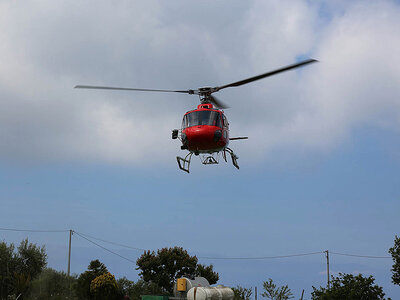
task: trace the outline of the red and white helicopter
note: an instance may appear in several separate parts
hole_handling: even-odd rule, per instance
[[[228,145],[230,140],[237,140],[246,139],[249,137],[229,137],[229,124],[224,112],[222,109],[229,108],[225,104],[216,98],[213,94],[223,89],[231,87],[236,87],[280,73],[316,62],[318,61],[314,59],[309,59],[285,67],[239,81],[220,86],[212,87],[204,87],[193,90],[173,90],[132,88],[101,86],[83,85],[78,85],[74,88],[89,89],[136,91],[184,93],[192,95],[198,95],[201,103],[196,109],[186,112],[183,118],[181,129],[174,129],[172,132],[172,139],[178,139],[182,142],[181,149],[190,151],[184,158],[177,156],[177,160],[179,168],[188,174],[192,155],[200,156],[201,160],[203,164],[218,164],[219,160],[219,156],[220,152],[226,162],[227,153],[231,156],[232,162],[235,167],[239,169],[237,161],[238,157]]]

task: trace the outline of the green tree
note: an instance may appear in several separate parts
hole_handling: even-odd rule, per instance
[[[374,284],[374,280],[373,276],[363,277],[362,274],[355,276],[351,274],[347,274],[339,273],[339,276],[337,277],[332,276],[331,285],[330,289],[322,288],[317,289],[313,286],[312,299],[315,300],[329,300],[356,299],[384,299],[384,295],[382,287]]]
[[[108,271],[105,265],[98,260],[97,259],[91,261],[88,267],[88,270],[82,273],[78,278],[74,287],[76,295],[77,295],[78,299],[86,300],[89,299],[94,299],[94,298],[90,291],[90,287],[92,280],[101,275],[108,272]]]
[[[157,253],[148,251],[145,251],[138,259],[136,263],[138,267],[137,270],[142,270],[139,274],[144,281],[148,282],[152,282],[163,289],[166,292],[172,294],[173,289],[173,285],[177,278],[179,278],[185,275],[193,275],[202,274],[211,283],[216,283],[218,280],[218,273],[213,272],[213,266],[197,265],[198,260],[196,256],[190,256],[187,251],[180,247],[175,247],[173,248],[165,248],[157,250]]]
[[[24,239],[20,244],[16,250],[15,247],[12,243],[8,246],[6,242],[0,242],[0,299],[5,298],[12,295],[25,295],[31,284],[31,281],[38,276],[47,264],[47,257],[44,246],[40,247],[35,244],[29,243],[28,239]]]
[[[50,268],[46,268],[32,283],[32,287],[30,293],[30,298],[40,300],[53,299],[58,300],[71,299],[71,294],[70,286],[73,286],[76,280],[76,276],[69,276],[64,272],[55,270]]]
[[[124,296],[129,296],[130,293],[133,289],[135,284],[134,281],[129,280],[125,277],[124,277],[117,279],[117,283],[119,290],[120,294]]]
[[[94,299],[99,300],[104,300],[121,299],[121,295],[119,294],[119,290],[115,276],[108,272],[99,276],[92,280],[90,287],[90,291],[94,298]]]
[[[238,285],[236,287],[232,288],[232,289],[234,293],[234,300],[250,300],[251,297],[253,292],[251,288],[245,288]]]
[[[394,263],[391,270],[392,272],[392,280],[393,284],[400,285],[400,239],[396,234],[393,247],[389,249],[389,252],[391,255]]]
[[[218,282],[219,278],[219,274],[217,273],[213,270],[213,266],[212,264],[208,266],[201,264],[197,264],[195,272],[196,277],[197,276],[206,278],[210,284],[214,284]]]
[[[292,293],[288,285],[283,286],[279,287],[275,284],[271,278],[270,277],[267,281],[263,282],[263,288],[264,292],[261,294],[262,296],[272,300],[283,300],[292,299],[294,298]]]
[[[13,279],[12,280],[13,273],[16,267],[16,262],[14,258],[14,248],[15,248],[13,244],[8,245],[4,242],[0,242],[0,279],[1,283],[0,290],[0,299],[4,299],[13,292],[14,288]]]
[[[47,255],[45,251],[45,246],[39,247],[35,244],[29,243],[27,238],[20,243],[18,249],[17,262],[18,260],[17,268],[17,272],[24,273],[29,276],[33,279],[39,275],[45,267],[47,263]]]
[[[120,279],[117,281],[121,290],[124,291],[123,295],[129,295],[130,299],[133,300],[141,300],[141,295],[167,295],[168,293],[166,292],[156,284],[152,282],[147,282],[141,279],[140,279],[135,283],[131,281],[130,283],[124,282],[120,283]],[[124,287],[120,286],[122,285],[126,286]]]
[[[31,280],[31,278],[29,274],[25,273],[20,273],[14,272],[13,278],[14,286],[14,290],[15,296],[16,294],[19,299],[23,299],[24,295],[25,294],[26,294],[30,286]]]

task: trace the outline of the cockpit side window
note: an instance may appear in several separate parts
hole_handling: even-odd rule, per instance
[[[182,122],[182,127],[180,128],[185,129],[187,126],[187,115],[184,115]]]
[[[229,125],[228,121],[225,115],[221,115],[223,116],[223,124],[225,128],[226,126],[226,129]]]

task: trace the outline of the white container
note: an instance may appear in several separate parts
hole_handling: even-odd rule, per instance
[[[233,300],[234,296],[234,292],[231,288],[220,285],[219,285],[215,287],[195,287],[190,289],[187,294],[187,300]]]
[[[186,290],[185,292],[181,292],[177,291],[177,284],[175,281],[174,288],[174,296],[177,297],[186,297],[186,294],[191,288],[196,287],[209,287],[210,285],[206,278],[202,277],[195,277],[194,279],[190,279],[185,277],[182,278],[186,280]]]

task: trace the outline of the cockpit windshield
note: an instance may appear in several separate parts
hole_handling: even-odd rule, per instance
[[[221,127],[221,122],[220,113],[216,111],[205,110],[203,111],[194,111],[185,115],[183,120],[182,127],[185,128],[194,126],[205,125],[216,126]]]

